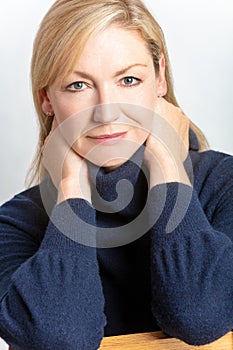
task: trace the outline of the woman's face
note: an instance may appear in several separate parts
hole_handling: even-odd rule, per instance
[[[74,71],[61,83],[57,81],[47,88],[47,93],[43,96],[42,107],[44,112],[53,110],[57,123],[64,126],[64,134],[70,145],[78,154],[98,165],[113,168],[120,165],[132,156],[135,151],[145,142],[149,134],[152,117],[159,91],[164,83],[164,62],[160,63],[160,72],[156,78],[152,57],[146,45],[139,32],[120,28],[116,26],[110,26],[90,39],[87,43],[84,50],[76,63]]]

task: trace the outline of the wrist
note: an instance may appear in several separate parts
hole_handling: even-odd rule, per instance
[[[74,178],[69,178],[71,177],[62,179],[58,187],[58,189],[57,204],[58,204],[63,201],[66,200],[73,198],[82,198],[90,202],[91,204],[91,190],[88,181],[85,181],[87,183],[83,183],[84,181],[82,181],[82,185],[81,187],[79,181],[78,177]]]
[[[151,162],[148,167],[150,175],[150,188],[151,188],[157,185],[162,184],[174,182],[177,182],[185,184],[191,187],[191,183],[183,164],[180,160],[176,161],[176,160],[169,158],[171,159],[165,159],[161,162]]]

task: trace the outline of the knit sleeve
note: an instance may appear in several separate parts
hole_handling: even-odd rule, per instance
[[[221,199],[212,211],[211,219],[208,219],[206,213],[203,209],[196,191],[192,188],[183,184],[172,183],[154,187],[150,194],[150,215],[158,211],[158,203],[163,203],[163,209],[152,229],[151,256],[152,292],[152,310],[157,322],[164,332],[172,336],[194,345],[202,345],[213,341],[222,336],[233,328],[233,215],[233,187],[228,188],[227,192],[221,194]],[[217,194],[215,186],[212,192],[216,198]],[[210,202],[207,207],[211,207]]]
[[[81,237],[84,233],[81,225],[82,220],[92,232],[85,232],[91,237],[92,243],[95,235],[95,211],[87,202],[81,199],[72,199],[65,201],[54,207],[48,225],[45,226],[45,219],[36,204],[26,198],[20,197],[13,200],[1,208],[0,213],[0,292],[1,296],[0,311],[0,336],[16,350],[58,350],[97,349],[101,341],[105,324],[104,307],[104,300],[99,273],[95,247],[82,244]],[[81,221],[74,218],[81,217]],[[70,215],[71,211],[76,215]]]

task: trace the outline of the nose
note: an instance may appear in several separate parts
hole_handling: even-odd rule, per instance
[[[94,111],[94,120],[95,122],[104,123],[110,123],[115,121],[119,118],[120,114],[120,111],[117,104],[115,103],[109,103],[105,104],[99,104],[95,106]]]
[[[95,106],[94,111],[94,120],[95,122],[104,123],[110,123],[115,121],[119,118],[120,114],[120,111],[119,104],[116,103],[114,98],[113,93],[110,88],[111,87],[106,87],[101,89],[101,92],[99,89],[98,96],[98,104]]]

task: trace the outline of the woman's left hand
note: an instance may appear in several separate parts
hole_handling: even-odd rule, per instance
[[[147,139],[145,155],[145,161],[150,172],[151,186],[152,187],[159,183],[180,182],[190,185],[190,181],[184,168],[183,163],[188,155],[189,145],[189,131],[190,121],[184,114],[181,109],[168,102],[162,97],[158,98],[151,132]]]

